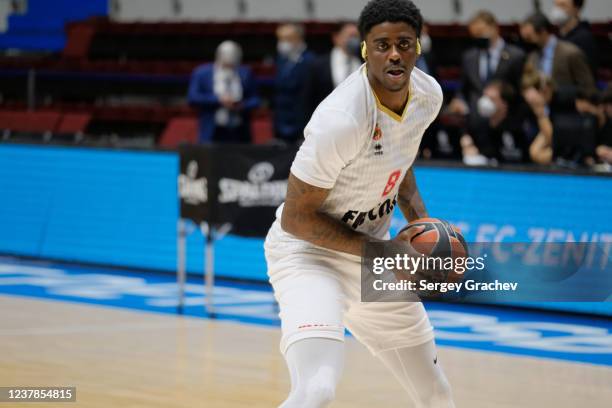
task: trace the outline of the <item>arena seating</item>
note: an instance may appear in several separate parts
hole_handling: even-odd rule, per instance
[[[109,132],[113,129],[131,129],[137,132],[154,129],[160,135],[173,118],[195,117],[195,113],[186,104],[186,94],[191,71],[199,64],[213,59],[215,48],[223,39],[233,39],[242,44],[244,51],[244,62],[252,68],[258,83],[261,96],[269,102],[273,94],[273,88],[276,22],[260,22],[208,23],[180,22],[117,23],[105,18],[95,17],[66,25],[67,41],[62,52],[54,55],[11,57],[0,57],[0,86],[3,96],[1,109],[24,109],[29,77],[35,79],[36,103],[44,110],[89,113],[87,125],[92,132]],[[434,46],[448,51],[437,55],[438,77],[447,95],[452,94],[457,87],[460,74],[459,63],[462,53],[471,43],[465,25],[431,25],[430,32],[434,40]],[[598,73],[599,81],[612,81],[612,47],[607,36],[611,33],[611,24],[594,24],[593,29],[601,48],[601,68]],[[330,37],[334,24],[326,22],[306,22],[308,47],[316,52],[324,52],[331,47]],[[270,138],[272,129],[270,108],[264,108],[253,115],[253,141],[260,143]],[[516,25],[503,25],[502,34],[511,42],[518,43],[518,31]],[[456,118],[444,118],[443,123],[452,123]]]
[[[92,115],[89,113],[64,113],[55,131],[56,133],[63,134],[75,134],[84,132],[87,126],[91,120]]]
[[[65,113],[59,111],[49,110],[38,110],[34,111],[20,110],[0,110],[0,130],[4,131],[5,137],[15,134],[39,135],[40,134],[51,136],[55,134],[75,134],[84,132],[91,118],[91,114],[87,113],[73,113],[69,112]]]
[[[160,139],[160,143],[159,144],[161,147],[172,148],[176,147],[183,143],[193,144],[197,143],[198,137],[198,123],[197,119],[190,117],[178,117],[170,119]]]

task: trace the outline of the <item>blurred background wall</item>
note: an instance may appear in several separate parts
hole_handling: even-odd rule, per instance
[[[324,21],[355,20],[367,0],[199,0],[17,0],[0,0],[0,48],[9,47],[39,49],[62,49],[64,42],[64,23],[94,16],[108,16],[113,20],[122,22],[189,21],[268,21],[291,20],[298,21],[311,20]],[[427,21],[438,24],[465,23],[477,10],[486,9],[494,13],[502,24],[517,22],[523,19],[538,7],[545,11],[552,7],[553,0],[439,0],[433,1],[415,0]],[[612,19],[612,5],[609,0],[588,0],[582,16],[589,21],[600,22]]]

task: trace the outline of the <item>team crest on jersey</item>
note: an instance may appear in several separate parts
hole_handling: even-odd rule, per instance
[[[374,148],[375,150],[374,155],[383,155],[382,137],[383,135],[382,131],[377,123],[375,127],[375,130],[373,135],[373,139],[375,143]]]
[[[378,124],[378,122],[375,127],[374,135],[373,136],[373,140],[375,141],[379,141],[382,137],[382,132]]]

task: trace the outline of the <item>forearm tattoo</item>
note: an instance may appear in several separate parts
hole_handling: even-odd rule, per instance
[[[282,227],[288,232],[302,239],[319,246],[356,255],[361,255],[364,235],[354,231],[325,214],[321,213],[319,209],[328,194],[328,190],[315,187],[301,181],[293,176],[289,176],[287,194],[282,217]]]

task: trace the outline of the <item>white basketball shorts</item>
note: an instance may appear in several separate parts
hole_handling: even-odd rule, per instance
[[[279,305],[282,329],[281,350],[283,355],[291,344],[299,340],[312,337],[344,340],[345,327],[374,354],[387,350],[420,345],[433,339],[433,329],[421,302],[361,302],[360,277],[361,265],[359,257],[313,246],[283,231],[278,220],[271,227],[265,242],[265,250],[269,279],[274,289],[275,297]]]

